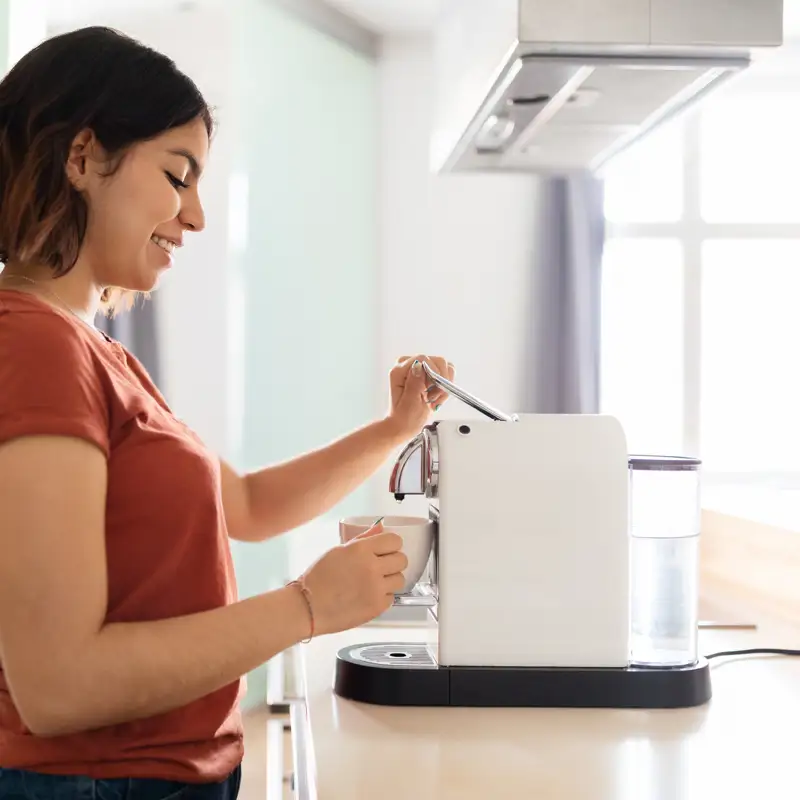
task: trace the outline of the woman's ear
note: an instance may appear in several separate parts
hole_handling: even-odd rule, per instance
[[[88,129],[83,129],[72,141],[65,166],[68,179],[78,191],[85,189],[90,176],[92,162],[96,162],[102,150],[93,132]]]

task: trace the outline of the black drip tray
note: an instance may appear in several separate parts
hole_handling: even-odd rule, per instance
[[[424,644],[390,643],[366,643],[343,648],[337,655],[334,690],[338,696],[363,703],[395,706],[528,707],[628,708],[653,709],[694,707],[708,703],[712,694],[708,662],[704,659],[689,667],[664,669],[631,667],[623,669],[577,668],[440,667],[429,648]]]

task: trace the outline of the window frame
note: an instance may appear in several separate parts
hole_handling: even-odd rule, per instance
[[[671,222],[620,222],[606,219],[606,240],[621,239],[672,239],[681,242],[684,256],[683,333],[683,450],[685,454],[702,455],[701,407],[702,377],[702,255],[704,242],[717,239],[800,240],[800,223],[721,223],[704,221],[701,211],[702,154],[701,149],[703,107],[701,106],[683,115],[682,127],[683,174],[682,187],[683,201],[681,218]],[[704,472],[705,485],[744,484],[769,487],[792,485],[800,485],[800,458],[797,472]],[[729,96],[744,95],[759,91],[797,93],[797,77],[782,74],[741,77],[741,86],[729,86],[725,90]],[[613,163],[606,170],[613,173]]]

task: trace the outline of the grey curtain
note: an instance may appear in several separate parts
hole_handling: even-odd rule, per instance
[[[96,320],[97,327],[122,344],[140,360],[156,386],[161,387],[161,366],[159,354],[156,307],[157,295],[153,294],[149,299],[137,299],[135,307],[127,311],[120,311],[116,317],[109,318],[99,314]]]
[[[605,234],[602,182],[590,173],[542,180],[535,232],[533,267],[526,360],[529,375],[524,385],[523,410],[528,413],[598,413],[600,401],[600,346],[601,268]]]

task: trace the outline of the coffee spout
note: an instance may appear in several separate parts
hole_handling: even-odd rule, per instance
[[[423,479],[422,449],[423,443],[423,434],[420,433],[404,447],[396,461],[391,474],[389,484],[389,490],[398,502],[402,502],[407,494],[425,494],[425,483]]]

